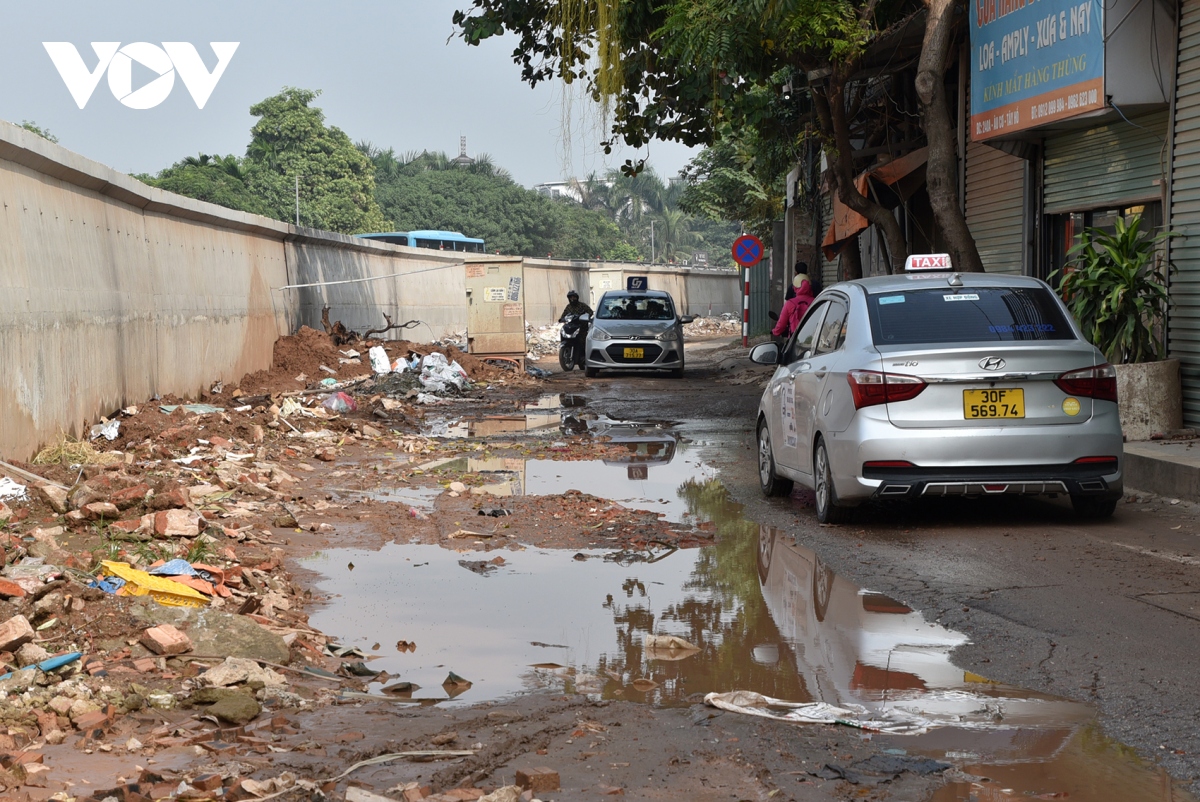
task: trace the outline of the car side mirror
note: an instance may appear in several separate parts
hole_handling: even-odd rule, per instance
[[[578,318],[582,322],[590,322],[591,318],[590,314],[584,313]]]
[[[684,325],[692,323],[695,319],[695,316],[691,315],[684,315],[679,318],[679,322]]]
[[[779,347],[774,343],[763,343],[753,347],[749,353],[749,359],[755,363],[765,365],[777,365],[779,362]]]

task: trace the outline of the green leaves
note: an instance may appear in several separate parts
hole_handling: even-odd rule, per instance
[[[1164,231],[1152,236],[1141,230],[1143,219],[1135,214],[1128,223],[1119,217],[1112,232],[1096,228],[1085,229],[1068,253],[1069,264],[1053,275],[1060,279],[1059,292],[1087,338],[1102,351],[1110,363],[1118,364],[1156,361],[1165,358],[1164,324],[1169,298],[1158,250],[1161,243],[1177,233]]]
[[[288,86],[283,91],[252,106],[251,114],[260,118],[253,127],[244,167],[247,188],[262,199],[270,215],[282,220],[294,220],[296,201],[296,182],[299,178],[300,221],[302,225],[350,234],[384,230],[388,227],[375,199],[375,184],[372,164],[340,129],[325,125],[323,111],[310,105],[320,93]]]

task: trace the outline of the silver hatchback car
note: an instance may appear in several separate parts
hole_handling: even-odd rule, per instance
[[[639,370],[670,370],[673,377],[682,377],[685,368],[683,326],[695,318],[689,315],[678,316],[671,295],[665,291],[646,290],[642,291],[607,291],[600,299],[587,336],[585,372],[588,377],[595,377],[600,369]]]
[[[847,521],[851,508],[873,499],[908,499],[933,496],[1068,495],[1080,516],[1109,517],[1122,494],[1123,439],[1118,414],[1115,373],[1100,351],[1086,341],[1062,303],[1042,280],[1024,277],[938,272],[876,277],[840,283],[822,292],[782,351],[773,343],[758,345],[749,352],[752,362],[778,366],[761,398],[757,424],[760,483],[765,495],[787,495],[796,481],[815,491],[818,521],[835,523]]]

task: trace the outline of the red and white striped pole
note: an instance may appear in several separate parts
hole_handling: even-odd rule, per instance
[[[742,328],[743,338],[743,347],[748,347],[749,335],[749,319],[750,315],[749,311],[750,297],[750,283],[751,267],[744,267],[745,278],[744,285],[743,310],[743,324]]]

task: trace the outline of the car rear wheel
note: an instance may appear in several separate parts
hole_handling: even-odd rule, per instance
[[[1072,505],[1077,516],[1086,519],[1101,519],[1111,517],[1115,512],[1118,500],[1114,498],[1102,498],[1090,496],[1073,495],[1071,499]]]
[[[792,480],[783,478],[777,475],[769,431],[765,421],[760,424],[758,431],[760,488],[765,496],[785,496],[791,493],[794,485]]]
[[[841,524],[848,522],[852,513],[851,509],[839,505],[832,479],[827,449],[822,439],[818,439],[814,454],[814,484],[816,516],[820,523]]]

